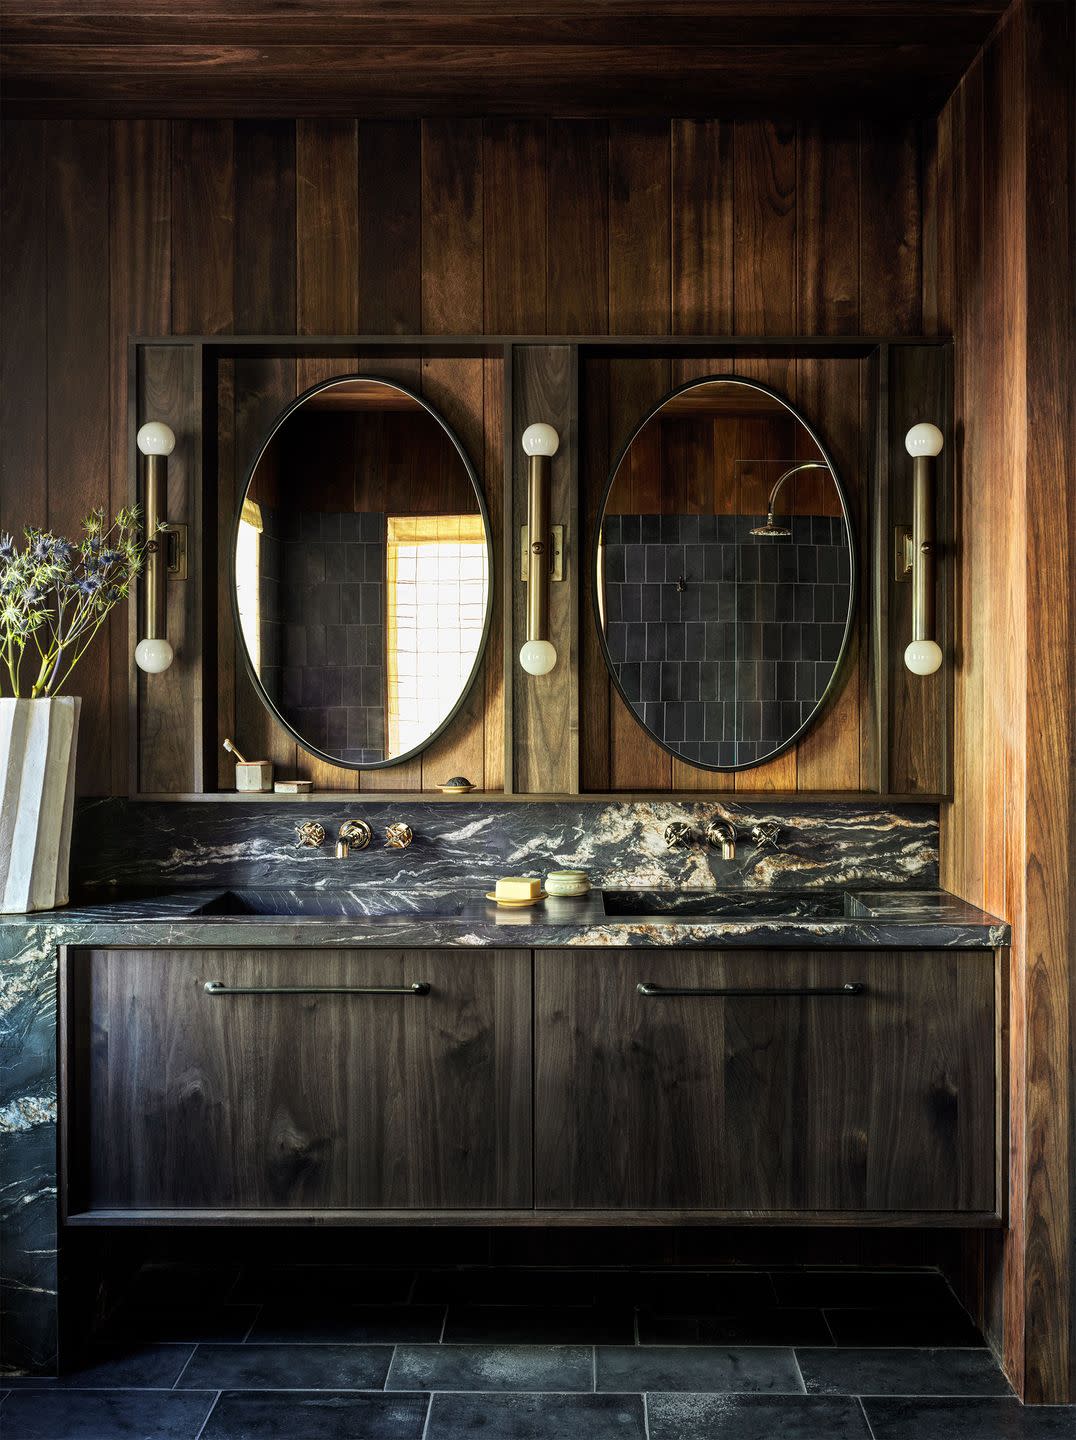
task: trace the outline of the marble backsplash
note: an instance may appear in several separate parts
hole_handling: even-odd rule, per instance
[[[300,802],[132,802],[117,798],[81,802],[76,812],[72,862],[73,893],[87,900],[142,887],[278,884],[305,888],[380,885],[396,888],[486,886],[505,874],[544,874],[551,868],[585,867],[595,886],[700,888],[933,887],[938,883],[938,812],[934,805],[871,806],[860,803],[766,803],[764,796],[745,804],[722,800],[618,802],[567,799],[560,802],[327,800],[313,796]],[[374,831],[370,847],[337,860],[332,845],[341,822],[350,818],[364,818]],[[701,836],[714,817],[731,821],[740,835],[735,861],[726,861]],[[295,826],[308,819],[321,822],[328,838],[319,850],[298,847]],[[412,845],[402,852],[384,847],[385,828],[393,821],[406,821],[415,833]],[[758,821],[773,821],[781,827],[777,850],[754,847],[748,833]],[[669,851],[662,835],[671,821],[686,821],[698,832],[690,845]]]

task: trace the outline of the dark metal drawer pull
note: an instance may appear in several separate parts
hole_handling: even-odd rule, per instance
[[[359,986],[230,986],[218,981],[207,981],[204,985],[205,993],[212,996],[229,995],[307,995],[330,994],[383,995],[427,995],[431,988],[429,982],[415,982],[409,985],[393,987]]]
[[[823,996],[842,997],[858,996],[866,991],[865,982],[850,982],[835,987],[794,987],[786,988],[764,987],[733,987],[711,988],[666,987],[650,982],[638,982],[637,989],[640,995],[659,998],[679,996],[694,997],[805,997]]]

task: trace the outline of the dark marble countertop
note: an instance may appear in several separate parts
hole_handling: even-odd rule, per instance
[[[942,890],[808,891],[780,895],[773,891],[691,892],[690,906],[718,913],[650,914],[674,894],[683,897],[689,892],[645,892],[655,903],[621,890],[609,902],[644,913],[607,913],[604,892],[596,889],[581,898],[549,898],[527,909],[505,909],[485,900],[481,891],[437,890],[402,892],[357,888],[340,891],[219,887],[135,895],[35,914],[0,917],[2,928],[33,929],[36,944],[193,946],[414,947],[655,947],[989,949],[1010,944],[1009,925]]]

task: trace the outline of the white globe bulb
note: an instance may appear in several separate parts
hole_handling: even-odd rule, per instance
[[[554,427],[546,423],[533,423],[525,429],[521,438],[522,447],[528,456],[553,456],[559,448],[560,438]]]
[[[941,667],[944,653],[936,642],[929,640],[917,640],[910,643],[906,648],[904,655],[905,664],[909,671],[918,675],[929,675],[934,673]]]
[[[557,664],[557,653],[553,644],[547,640],[531,640],[524,643],[519,652],[519,659],[523,670],[530,674],[538,676],[549,673]]]
[[[932,423],[922,422],[913,426],[906,434],[905,443],[908,453],[913,456],[937,456],[943,448],[944,438],[942,431]]]
[[[138,667],[148,674],[156,674],[167,670],[173,662],[174,649],[167,639],[158,638],[156,639],[143,639],[136,646],[134,659]]]
[[[146,455],[170,455],[175,448],[176,438],[171,428],[162,422],[148,422],[141,427],[137,433],[137,442],[139,450]]]

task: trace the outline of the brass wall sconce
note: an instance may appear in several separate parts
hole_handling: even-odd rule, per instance
[[[908,431],[905,440],[906,449],[913,458],[913,524],[909,535],[906,528],[900,537],[903,554],[903,571],[905,576],[910,572],[912,587],[912,638],[904,653],[905,666],[914,674],[925,676],[935,673],[942,664],[943,652],[934,638],[936,553],[935,540],[935,460],[943,448],[944,436],[938,426],[922,421]]]
[[[148,674],[161,673],[169,668],[174,658],[174,651],[166,636],[168,553],[169,535],[175,531],[167,522],[167,458],[174,451],[176,440],[173,430],[162,422],[145,423],[137,432],[137,446],[144,457],[143,506],[147,545],[143,583],[144,607],[144,636],[137,644],[134,657],[138,667]]]
[[[524,546],[527,565],[527,582],[526,639],[519,652],[520,665],[527,673],[537,676],[549,673],[557,664],[557,651],[548,637],[548,588],[554,537],[549,522],[549,498],[551,459],[559,447],[559,433],[548,423],[536,423],[527,427],[522,436],[522,447],[529,458],[528,479],[528,523]]]

